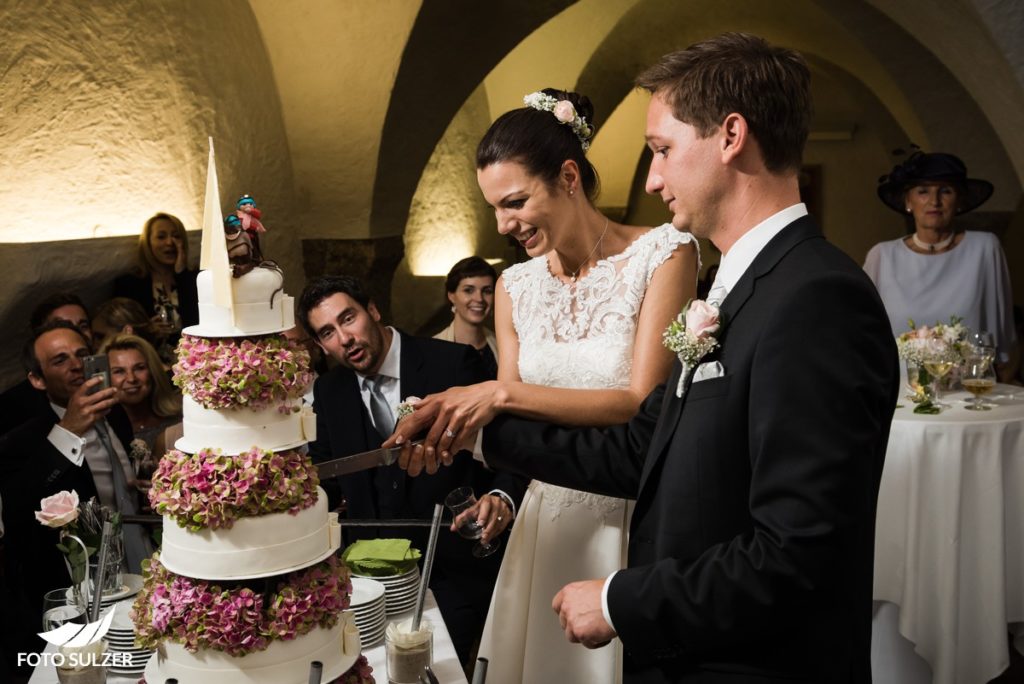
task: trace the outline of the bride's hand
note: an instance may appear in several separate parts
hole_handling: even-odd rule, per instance
[[[436,453],[445,465],[450,465],[453,453],[481,428],[493,420],[498,411],[497,406],[500,396],[500,385],[494,380],[469,386],[451,388],[441,393],[429,395],[415,405],[413,413],[403,418],[397,425],[395,431],[381,446],[388,448],[409,442],[430,425],[429,431],[422,441],[422,451],[432,456]]]
[[[434,449],[446,465],[450,464],[453,455],[470,435],[475,435],[479,430],[492,421],[498,412],[497,404],[499,400],[500,384],[495,380],[464,387],[455,387],[437,395],[432,395],[438,405],[434,422],[423,443],[426,449]]]

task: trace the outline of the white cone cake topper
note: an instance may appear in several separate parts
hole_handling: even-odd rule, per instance
[[[204,210],[200,268],[211,272],[213,280],[213,303],[234,313],[231,282],[232,278],[225,239],[217,176],[213,140],[210,136],[207,182]]]

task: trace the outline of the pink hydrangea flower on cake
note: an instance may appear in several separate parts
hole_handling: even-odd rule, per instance
[[[317,499],[318,473],[309,456],[295,451],[278,452],[264,451],[254,447],[247,452],[237,455],[225,455],[218,450],[204,449],[192,455],[175,450],[165,455],[154,474],[149,496],[152,507],[158,514],[173,517],[182,527],[194,531],[232,527],[236,519],[285,511],[295,514],[314,505]]]
[[[137,643],[146,648],[155,648],[162,639],[169,639],[194,652],[203,649],[217,650],[236,656],[264,650],[275,640],[290,641],[317,627],[330,628],[337,623],[342,611],[348,608],[351,585],[348,569],[333,556],[311,567],[279,577],[270,590],[263,586],[263,580],[257,580],[259,591],[245,584],[221,586],[212,582],[175,575],[165,569],[155,556],[143,562],[144,584],[133,605],[131,616],[136,625]]]
[[[719,308],[702,300],[691,300],[664,332],[663,341],[666,347],[677,354],[682,369],[676,391],[676,396],[681,397],[689,382],[690,372],[702,359],[719,345],[717,336],[721,328],[721,316]]]
[[[277,335],[254,339],[224,339],[214,340],[183,335],[177,349],[178,362],[174,366],[174,383],[195,401],[208,409],[247,408],[260,411],[276,404],[283,411],[298,410],[298,406],[289,407],[288,400],[297,401],[304,395],[313,379],[308,351],[284,337]]]

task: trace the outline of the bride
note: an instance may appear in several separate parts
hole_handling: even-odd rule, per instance
[[[613,222],[594,207],[597,174],[584,154],[594,133],[592,105],[586,96],[548,89],[523,98],[527,106],[504,114],[492,124],[477,148],[478,181],[486,201],[494,208],[499,232],[517,240],[533,259],[507,268],[498,282],[495,308],[499,355],[498,380],[429,396],[417,405],[413,419],[398,426],[405,440],[433,421],[432,434],[444,460],[448,450],[502,412],[569,425],[602,426],[627,422],[650,391],[668,377],[674,356],[662,345],[662,331],[695,293],[698,259],[695,238],[666,224],[656,228],[629,226]],[[567,642],[551,606],[552,599],[565,584],[583,578],[602,578],[625,566],[629,512],[628,502],[533,481],[520,506],[497,581],[478,655],[489,658],[488,683],[594,683],[618,681],[621,671],[621,644],[592,651]],[[500,533],[506,523],[495,508],[477,511],[489,537]]]

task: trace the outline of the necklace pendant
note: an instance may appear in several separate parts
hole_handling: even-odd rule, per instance
[[[570,277],[571,283],[575,284],[577,279],[577,277],[575,274],[573,275]]]

